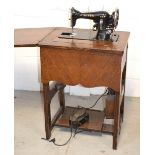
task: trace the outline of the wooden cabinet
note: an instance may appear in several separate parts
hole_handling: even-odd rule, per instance
[[[74,108],[65,106],[64,92],[63,90],[66,84],[69,85],[75,85],[80,84],[85,87],[89,87],[104,86],[111,88],[115,91],[115,97],[107,99],[107,109],[104,111],[89,110],[90,117],[90,121],[80,127],[81,129],[97,131],[102,132],[110,132],[113,136],[113,149],[117,149],[117,138],[120,131],[121,123],[123,119],[124,109],[124,103],[125,81],[126,73],[127,55],[127,51],[129,32],[116,32],[119,34],[119,38],[117,42],[105,41],[94,40],[94,41],[89,40],[67,39],[57,37],[63,32],[67,32],[72,31],[68,28],[42,28],[38,29],[15,29],[15,47],[38,46],[40,47],[41,69],[41,82],[43,83],[44,105],[46,138],[49,139],[51,135],[52,128],[56,125],[60,126],[69,127],[68,121],[68,117]],[[59,94],[60,108],[51,121],[50,115],[50,102],[57,90]],[[105,124],[104,119],[106,116],[114,120],[114,124]],[[84,29],[75,29],[76,33],[86,31],[91,31]],[[56,81],[53,86],[49,86],[49,81]]]

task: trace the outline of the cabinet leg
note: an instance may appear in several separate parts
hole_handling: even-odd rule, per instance
[[[59,90],[58,95],[59,102],[60,104],[60,108],[61,106],[64,112],[65,106],[65,99],[64,90],[64,86],[63,88]]]
[[[45,125],[46,139],[49,139],[51,136],[51,128],[50,130],[51,126],[51,118],[50,107],[49,92],[49,83],[45,83],[47,84],[43,84],[43,90],[44,104],[44,111],[45,121]]]
[[[114,123],[113,138],[113,149],[115,149],[116,151],[117,147],[118,133],[119,123],[119,119],[120,115],[119,117],[120,110],[118,109],[120,109],[119,104],[119,97],[120,93],[118,92],[116,92],[115,100],[114,105]]]
[[[120,108],[121,112],[120,110],[121,116],[121,120],[123,123],[124,115],[124,98],[125,98],[123,94],[122,104],[121,105],[121,110]]]
[[[113,149],[116,150],[117,148],[117,135],[113,135]]]

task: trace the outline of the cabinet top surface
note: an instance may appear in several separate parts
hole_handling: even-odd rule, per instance
[[[119,36],[119,38],[117,42],[106,41],[98,40],[93,40],[95,41],[90,40],[86,40],[70,39],[59,38],[60,34],[63,32],[71,32],[71,29],[69,28],[64,28],[60,27],[58,28],[29,28],[19,29],[15,29],[14,34],[14,46],[17,47],[33,47],[37,46],[42,47],[69,48],[76,49],[80,49],[102,51],[110,52],[118,54],[122,54],[128,42],[129,35],[130,33],[129,32],[117,31],[116,32]],[[81,33],[87,33],[87,34],[92,30],[84,29],[74,29],[75,34],[76,33],[80,32]]]

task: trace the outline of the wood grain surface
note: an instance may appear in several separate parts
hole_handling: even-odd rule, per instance
[[[14,47],[33,47],[38,46],[39,41],[40,41],[55,29],[56,28],[25,28],[21,29],[15,29],[14,32]]]
[[[113,89],[118,91],[120,88],[120,83],[117,81],[120,81],[121,75],[121,57],[122,56],[108,53],[101,53],[103,54],[93,52],[88,50],[88,51],[68,49],[59,49],[55,48],[41,47],[41,80],[43,83],[47,83],[49,81],[56,81],[54,80],[70,85],[75,85],[79,84],[86,87],[107,86],[111,87]]]

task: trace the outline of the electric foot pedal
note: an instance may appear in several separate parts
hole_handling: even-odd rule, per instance
[[[77,128],[85,123],[89,121],[89,115],[86,109],[84,108],[79,108],[73,113],[74,114],[70,116],[69,120],[69,124],[72,125],[73,128]]]

